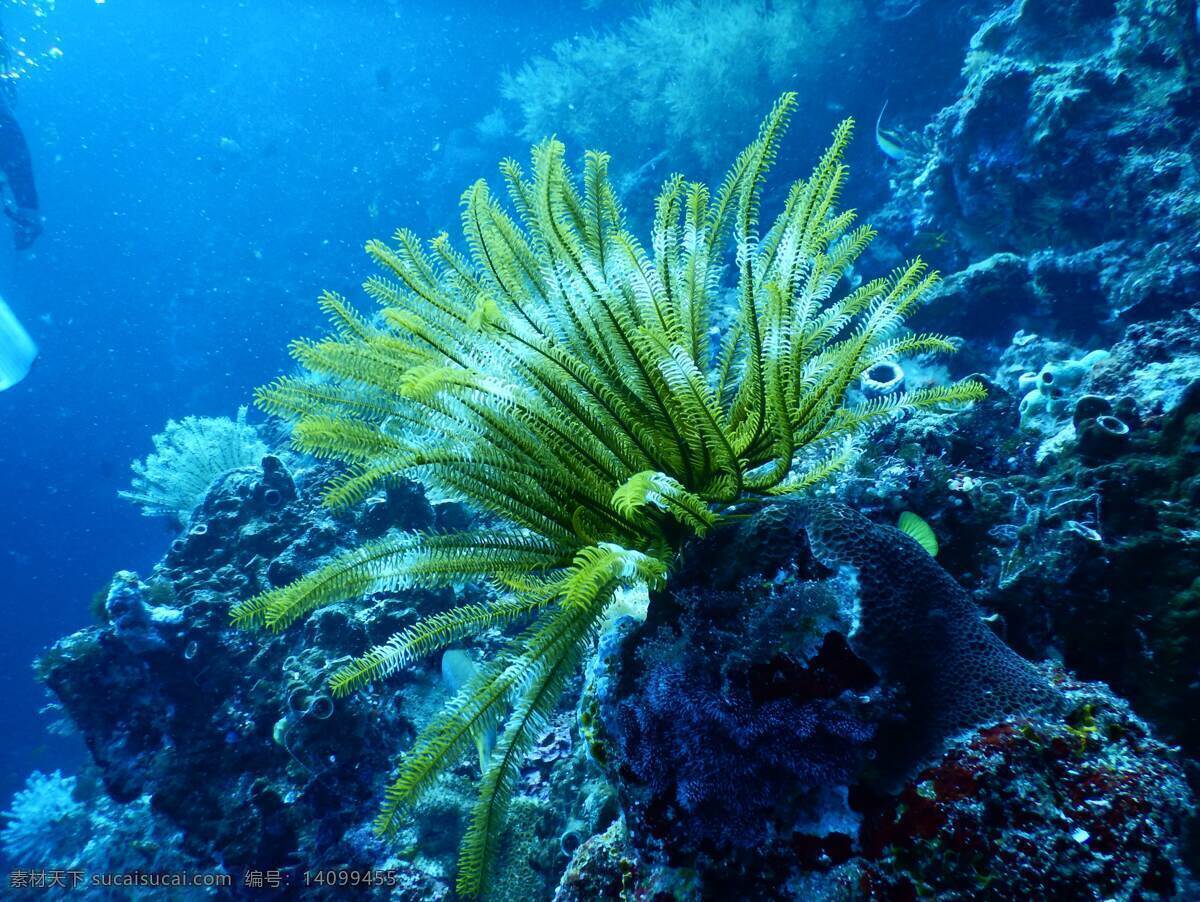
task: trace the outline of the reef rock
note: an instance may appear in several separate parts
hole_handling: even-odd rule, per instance
[[[984,605],[1012,645],[1032,657],[1054,657],[1085,678],[1104,680],[1142,715],[1191,752],[1200,747],[1200,730],[1192,713],[1200,702],[1196,656],[1200,646],[1200,531],[1200,367],[1196,366],[1195,314],[1186,310],[1167,321],[1129,326],[1123,338],[1062,397],[1061,419],[1024,420],[1003,389],[1048,362],[1084,358],[1084,349],[1022,333],[1004,355],[988,401],[960,418],[933,413],[907,419],[880,433],[843,496],[857,508],[884,519],[910,508],[929,518],[943,546],[938,561]]]
[[[941,328],[983,340],[1020,326],[1080,337],[1093,336],[1098,323],[1150,318],[1176,310],[1200,290],[1200,262],[1193,251],[1200,237],[1200,170],[1196,165],[1200,115],[1200,45],[1193,4],[1183,1],[1016,0],[983,22],[970,44],[964,67],[965,84],[960,99],[942,111],[925,132],[932,152],[905,161],[895,181],[898,194],[878,220],[921,234],[948,236],[934,257],[951,272],[929,310]]]
[[[281,870],[292,888],[301,886],[302,872],[330,868],[393,870],[396,883],[374,887],[383,896],[392,888],[403,898],[437,898],[447,894],[454,844],[439,859],[437,835],[461,817],[470,799],[451,795],[445,819],[439,819],[435,802],[418,821],[423,857],[416,863],[398,858],[369,831],[396,746],[401,746],[447,692],[432,668],[398,675],[390,686],[335,702],[322,688],[326,675],[345,655],[360,652],[416,619],[420,610],[452,603],[449,594],[415,591],[322,610],[309,623],[310,634],[254,635],[227,626],[231,604],[304,571],[362,537],[391,530],[430,527],[455,511],[431,508],[417,489],[401,485],[336,519],[316,502],[316,491],[326,474],[320,467],[291,473],[281,458],[267,455],[260,467],[235,469],[218,480],[147,582],[124,570],[116,575],[98,612],[106,622],[62,639],[39,659],[36,670],[86,742],[108,806],[150,805],[154,818],[142,818],[148,842],[154,830],[178,830],[185,838],[183,861],[221,867],[239,879],[245,871]],[[542,796],[562,791],[549,774],[571,755],[560,752],[542,763]],[[567,853],[557,852],[545,880],[552,885]],[[137,817],[129,816],[124,829],[135,836]],[[554,817],[548,829],[565,829]]]
[[[1033,665],[1008,648],[982,618],[982,611],[921,547],[901,533],[827,501],[771,507],[745,525],[719,531],[695,548],[668,588],[652,597],[645,622],[625,617],[606,633],[581,704],[581,731],[617,792],[624,818],[580,845],[558,889],[559,899],[576,899],[588,888],[622,886],[636,896],[725,897],[913,898],[922,893],[948,899],[972,888],[993,899],[1019,884],[1029,897],[1067,897],[1090,878],[1114,892],[1166,897],[1192,885],[1180,853],[1191,797],[1176,753],[1150,737],[1149,729],[1102,685],[1077,683],[1052,665]],[[1025,840],[1028,830],[1044,831],[1045,840]]]
[[[938,761],[920,771],[895,796],[854,795],[853,804],[865,813],[859,839],[863,860],[851,866],[869,899],[1170,899],[1194,897],[1196,887],[1182,863],[1182,839],[1193,801],[1176,753],[1149,736],[1146,725],[1101,685],[1062,680],[1057,687],[1065,703],[1062,716],[1023,718],[972,731],[955,739]]]
[[[855,819],[846,806],[845,789],[863,762],[883,705],[871,691],[877,676],[845,643],[846,613],[840,609],[842,581],[821,582],[809,578],[822,569],[797,542],[798,510],[783,506],[745,529],[728,531],[698,547],[668,591],[654,595],[644,624],[625,617],[603,640],[582,704],[584,734],[618,793],[629,843],[643,879],[664,890],[696,873],[694,892],[719,895],[767,893],[787,879],[801,847],[809,858],[826,844],[843,860]]]

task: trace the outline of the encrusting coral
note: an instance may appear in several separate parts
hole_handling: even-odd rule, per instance
[[[292,419],[297,449],[349,464],[329,486],[325,502],[334,507],[356,503],[376,487],[415,477],[434,497],[460,500],[486,515],[478,529],[451,533],[403,533],[367,543],[306,577],[247,600],[232,611],[235,624],[279,630],[325,605],[412,585],[440,586],[485,579],[495,590],[494,598],[434,614],[338,670],[331,678],[332,693],[342,696],[430,652],[497,626],[533,620],[430,722],[401,763],[376,826],[384,835],[450,765],[475,752],[474,736],[505,725],[481,779],[480,792],[460,853],[458,890],[467,896],[482,893],[521,763],[544,727],[566,682],[588,654],[606,609],[620,589],[662,585],[685,542],[757,501],[806,491],[852,460],[854,437],[906,410],[978,400],[985,392],[977,382],[938,386],[850,405],[845,393],[871,365],[908,353],[953,350],[944,337],[900,331],[936,278],[919,260],[834,297],[835,290],[875,233],[835,206],[847,172],[842,160],[852,123],[843,121],[810,178],[795,182],[775,223],[759,233],[759,201],[795,98],[783,95],[717,191],[672,175],[658,197],[648,251],[628,229],[601,152],[586,153],[582,185],[574,185],[561,143],[549,139],[533,149],[531,179],[511,160],[502,164],[515,221],[479,180],[463,196],[463,226],[471,256],[456,251],[444,234],[424,249],[412,233],[399,231],[392,247],[372,240],[366,250],[388,275],[369,279],[365,290],[383,306],[379,325],[328,293],[321,301],[337,332],[324,340],[295,342],[295,359],[323,379],[284,378],[259,391],[260,407]],[[709,334],[729,243],[737,298],[737,316],[714,350]]]
[[[853,566],[857,576],[860,622],[854,637],[856,647],[895,684],[905,689],[912,703],[904,730],[917,758],[929,750],[923,747],[964,729],[1056,705],[1059,699],[1042,673],[1006,645],[989,627],[972,599],[917,541],[893,527],[878,525],[848,507],[822,500],[809,505],[807,531],[815,557],[830,566]]]
[[[146,516],[169,516],[183,526],[218,477],[236,468],[257,465],[268,452],[267,446],[261,441],[255,428],[246,423],[246,407],[240,407],[236,421],[223,417],[186,417],[181,421],[168,420],[164,431],[153,437],[155,452],[132,464],[134,475],[130,489],[119,492],[120,497],[139,504]]]

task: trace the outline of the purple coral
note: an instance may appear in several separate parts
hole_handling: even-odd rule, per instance
[[[690,672],[681,661],[657,665],[647,673],[640,698],[621,706],[626,768],[651,790],[656,805],[651,817],[684,820],[692,836],[716,848],[751,848],[768,839],[771,812],[788,801],[826,786],[844,784],[859,764],[862,749],[874,731],[834,699],[782,695],[769,698],[754,698],[764,686],[750,682],[750,674],[738,674],[746,680],[741,686],[727,680],[723,685],[716,674]],[[758,678],[793,679],[807,668],[782,655],[763,668]]]

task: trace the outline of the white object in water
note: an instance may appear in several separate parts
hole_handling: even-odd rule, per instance
[[[27,374],[38,354],[37,348],[33,341],[4,300],[0,297],[0,391],[7,389],[21,381]]]

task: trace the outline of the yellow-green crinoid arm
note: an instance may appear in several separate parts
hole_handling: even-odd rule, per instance
[[[234,626],[280,630],[322,606],[372,593],[394,591],[408,585],[441,586],[508,571],[517,572],[537,571],[563,565],[569,552],[551,540],[520,530],[444,534],[405,533],[366,544],[292,583],[267,591],[235,606],[230,615]]]
[[[654,471],[642,471],[632,476],[613,494],[612,505],[624,518],[631,519],[648,507],[673,515],[698,535],[702,536],[716,521],[716,516],[703,499],[685,489],[678,481],[666,474]]]
[[[372,682],[385,679],[403,667],[444,647],[494,628],[502,628],[536,613],[553,600],[553,596],[542,594],[510,597],[456,607],[426,617],[338,669],[330,678],[330,690],[335,697],[344,696]]]

